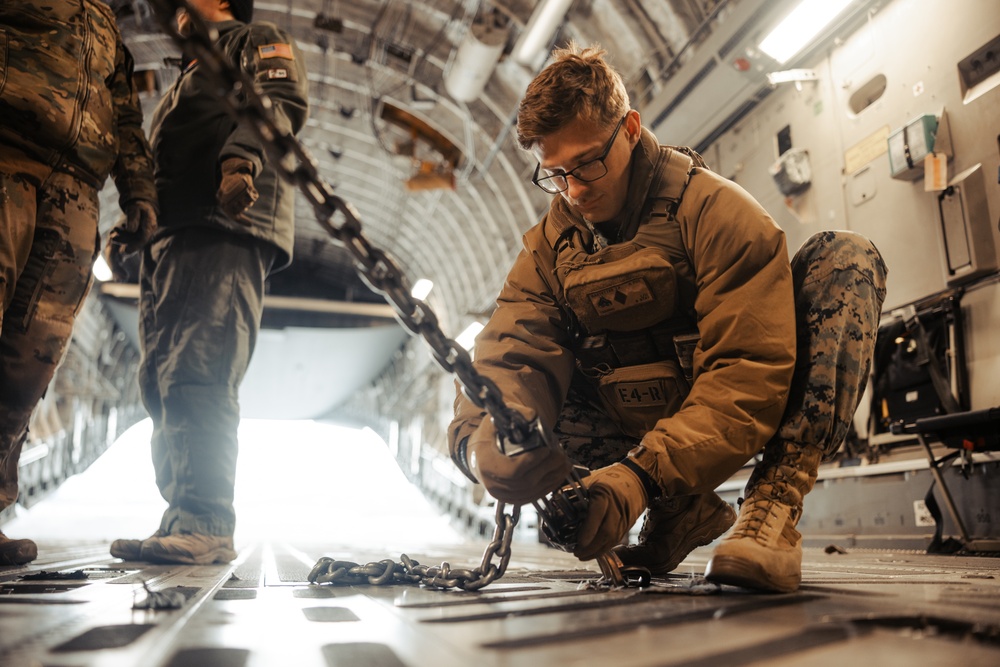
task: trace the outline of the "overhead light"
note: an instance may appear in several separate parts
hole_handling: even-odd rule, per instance
[[[477,321],[475,321],[468,326],[463,332],[456,337],[455,341],[465,349],[470,351],[474,346],[476,336],[483,330],[484,325]]]
[[[759,49],[782,65],[804,48],[850,4],[853,0],[804,0],[791,11],[774,30],[769,33],[759,45]]]
[[[515,62],[527,66],[533,66],[543,50],[549,46],[557,30],[564,19],[573,0],[543,0],[535,9],[524,31],[513,49],[512,56]]]
[[[93,272],[95,279],[101,282],[106,282],[113,279],[113,274],[103,255],[99,255],[93,265]]]
[[[425,278],[421,278],[414,284],[411,290],[411,296],[416,299],[423,300],[427,297],[432,290],[434,286],[433,282],[430,280]]]

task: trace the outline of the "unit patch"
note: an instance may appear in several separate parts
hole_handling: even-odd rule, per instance
[[[636,278],[626,282],[588,294],[590,301],[598,315],[605,315],[630,308],[637,305],[650,302],[652,298],[652,292],[644,279]]]
[[[634,407],[661,406],[666,405],[666,398],[659,380],[652,380],[640,382],[622,382],[614,385],[614,394],[620,405],[624,407]]]
[[[258,51],[261,59],[276,58],[281,58],[289,60],[294,60],[294,54],[290,44],[286,43],[273,43],[258,47]]]

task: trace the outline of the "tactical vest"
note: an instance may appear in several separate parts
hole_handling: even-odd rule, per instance
[[[696,167],[706,168],[699,154],[684,148],[662,147],[653,171],[649,195],[633,229],[623,230],[625,240],[589,253],[576,227],[553,241],[556,257],[554,275],[560,286],[564,303],[573,314],[574,330],[570,332],[578,370],[596,384],[602,402],[627,433],[640,437],[661,418],[677,411],[689,391],[692,378],[692,355],[698,340],[695,311],[696,277],[676,216],[684,191]]]

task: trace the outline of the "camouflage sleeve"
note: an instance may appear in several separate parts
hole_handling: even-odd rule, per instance
[[[304,127],[308,114],[308,81],[303,56],[294,40],[275,25],[264,22],[256,22],[248,25],[249,33],[239,57],[240,65],[253,80],[260,92],[270,98],[275,122],[280,130],[296,134]],[[254,163],[255,175],[259,174],[266,159],[265,151],[251,124],[253,120],[242,116],[219,156],[220,162],[229,157],[242,157]]]
[[[153,165],[150,147],[142,127],[143,114],[133,80],[134,60],[119,37],[117,47],[115,70],[109,85],[113,99],[119,140],[117,157],[112,172],[119,194],[119,201],[123,210],[130,201],[141,199],[156,204],[156,193],[153,178]]]

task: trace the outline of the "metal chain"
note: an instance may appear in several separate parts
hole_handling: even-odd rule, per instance
[[[438,566],[422,565],[402,553],[399,562],[387,559],[362,565],[353,562],[324,557],[319,560],[309,573],[308,581],[312,583],[342,585],[390,585],[400,583],[419,584],[429,588],[442,589],[457,588],[469,591],[479,590],[503,576],[511,556],[511,543],[515,526],[519,518],[520,506],[514,506],[512,513],[508,514],[504,511],[503,504],[499,502],[496,512],[496,526],[492,540],[486,548],[480,565],[473,569],[452,569],[447,561]],[[492,563],[493,557],[501,558],[498,566]]]
[[[412,297],[403,272],[386,252],[373,246],[364,235],[358,214],[350,203],[333,194],[331,186],[320,176],[316,162],[294,135],[278,126],[273,119],[270,98],[258,92],[252,80],[245,72],[230,65],[215,44],[215,31],[206,24],[186,0],[150,0],[165,31],[189,56],[193,57],[214,76],[219,86],[220,100],[232,115],[248,119],[268,154],[268,160],[283,177],[298,187],[312,206],[319,224],[352,254],[359,274],[372,288],[385,296],[394,309],[398,319],[411,333],[422,337],[430,347],[434,358],[445,371],[455,375],[469,398],[476,406],[486,410],[493,419],[499,436],[510,443],[523,444],[525,449],[547,444],[538,421],[529,422],[517,411],[508,407],[495,383],[475,370],[469,352],[444,334],[433,311],[422,301]],[[496,529],[479,568],[452,570],[446,562],[438,567],[421,566],[403,554],[400,563],[388,560],[362,565],[322,558],[310,574],[310,580],[322,583],[357,583],[388,584],[403,580],[441,588],[455,587],[474,591],[503,576],[510,558],[510,545],[520,512],[519,505],[506,514],[504,502],[497,502]],[[190,34],[181,37],[171,22],[178,9],[185,9],[190,17]],[[332,221],[337,214],[341,219],[339,226]],[[494,557],[500,558],[499,566],[491,564]]]

